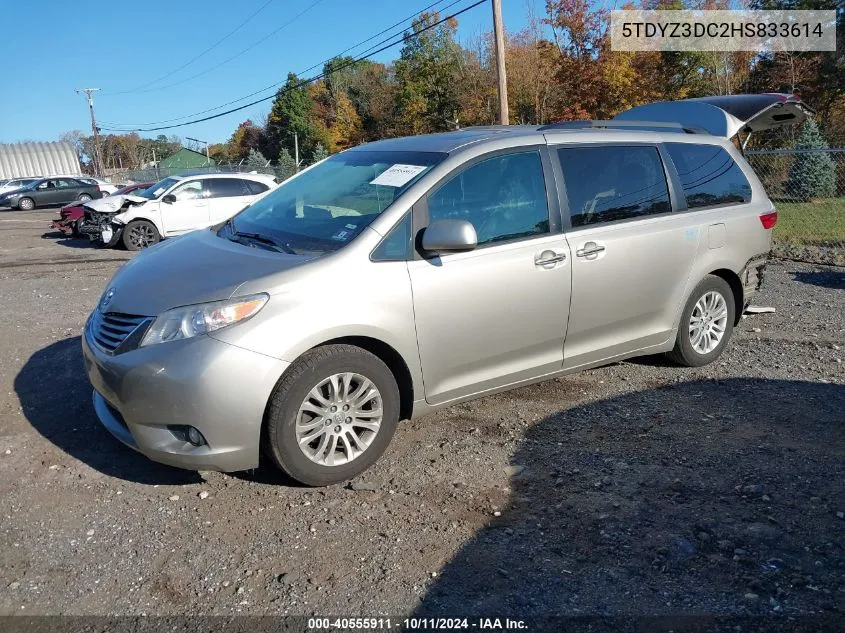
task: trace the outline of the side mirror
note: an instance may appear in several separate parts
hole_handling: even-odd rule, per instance
[[[162,202],[169,204],[176,202],[176,196],[173,194],[167,194],[162,198]]]
[[[437,220],[423,230],[421,244],[423,250],[430,253],[453,252],[469,251],[477,248],[477,234],[472,224],[465,220]]]

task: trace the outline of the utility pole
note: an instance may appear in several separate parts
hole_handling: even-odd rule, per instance
[[[205,150],[207,161],[207,165],[210,165],[209,146],[208,142],[197,139],[190,137],[184,137],[188,140],[190,140],[199,143],[204,143],[205,145]]]
[[[509,125],[508,97],[507,92],[507,83],[505,63],[505,48],[504,33],[501,9],[501,0],[492,0],[494,32],[494,41],[496,56],[500,118],[501,125]]]
[[[94,142],[94,154],[93,159],[95,176],[101,176],[103,169],[102,157],[100,148],[99,131],[96,124],[94,110],[92,93],[101,90],[98,88],[85,88],[74,91],[78,94],[84,93],[86,96],[90,112],[92,131]]]
[[[294,135],[295,157],[295,169],[298,173],[300,164],[299,158],[298,141],[298,135],[296,131],[293,132]]]

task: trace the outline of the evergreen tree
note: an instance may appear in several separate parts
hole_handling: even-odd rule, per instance
[[[836,172],[835,165],[829,152],[814,151],[796,154],[786,185],[786,191],[802,200],[808,200],[812,198],[821,198],[834,197],[836,190]],[[808,118],[803,125],[797,140],[796,150],[823,150],[828,149],[828,144],[822,136],[816,123],[813,119]]]
[[[281,181],[291,177],[297,172],[295,158],[290,153],[287,148],[282,148],[278,158],[277,178]]]
[[[261,172],[266,170],[268,163],[267,159],[256,149],[250,149],[244,165],[250,170],[253,170]]]
[[[323,145],[318,143],[315,147],[312,157],[312,163],[315,163],[328,157],[329,153],[328,152]]]

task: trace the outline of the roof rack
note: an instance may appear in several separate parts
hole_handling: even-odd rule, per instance
[[[706,130],[700,128],[685,126],[678,123],[666,122],[635,121],[621,120],[576,120],[574,121],[563,121],[538,127],[538,131],[555,130],[568,130],[598,128],[644,130],[692,134],[709,134]]]

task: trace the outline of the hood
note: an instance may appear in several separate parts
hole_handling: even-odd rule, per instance
[[[230,298],[241,284],[295,267],[309,261],[314,257],[288,255],[257,248],[250,248],[217,236],[212,230],[198,230],[177,238],[169,239],[141,252],[119,270],[106,289],[114,288],[115,292],[107,311],[135,315],[154,316],[175,307]]]
[[[716,96],[674,101],[660,102],[635,107],[614,116],[618,120],[678,123],[687,128],[704,130],[713,135],[731,138],[741,131],[747,133],[801,123],[815,112],[794,95],[774,93]]]
[[[99,213],[118,213],[124,206],[128,206],[150,202],[150,200],[144,197],[128,194],[126,195],[108,196],[103,198],[93,199],[82,205]]]

